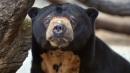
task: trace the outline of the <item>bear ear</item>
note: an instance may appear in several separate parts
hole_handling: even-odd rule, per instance
[[[86,14],[93,20],[95,20],[98,15],[99,14],[97,9],[92,7],[91,7],[87,9],[86,10]]]
[[[36,17],[40,10],[40,8],[34,7],[33,7],[29,9],[28,12],[29,17],[32,18]]]

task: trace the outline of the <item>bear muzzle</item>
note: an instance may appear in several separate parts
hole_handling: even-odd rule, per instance
[[[68,19],[63,17],[64,18],[58,17],[56,17],[52,19],[47,29],[46,35],[46,39],[50,42],[51,45],[55,47],[60,47],[58,48],[62,47],[65,47],[69,45],[69,44],[73,39],[73,30],[70,23]]]

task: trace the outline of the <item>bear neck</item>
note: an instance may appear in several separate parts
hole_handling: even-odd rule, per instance
[[[81,66],[82,64],[83,63],[84,63],[88,64],[84,66],[91,67],[92,67],[94,63],[95,57],[95,36],[96,35],[92,34],[86,44],[83,48],[84,49],[80,50],[80,54],[79,52],[81,61],[84,61],[82,62],[81,62]],[[84,65],[85,64],[83,64],[83,65]]]

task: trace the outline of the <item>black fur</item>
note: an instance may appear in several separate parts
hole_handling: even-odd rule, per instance
[[[78,21],[78,23],[76,28],[74,31],[74,39],[70,44],[69,46],[62,48],[61,49],[65,51],[68,50],[72,51],[76,54],[79,55],[81,62],[80,68],[80,72],[78,73],[130,73],[130,65],[128,61],[127,61],[123,58],[110,49],[105,43],[95,36],[94,27],[94,21],[98,14],[98,11],[94,8],[84,9],[76,5],[67,3],[67,4],[60,5],[60,7],[57,5],[50,5],[45,7],[41,9],[37,8],[31,8],[28,13],[32,20],[32,53],[33,57],[32,64],[31,73],[45,73],[42,70],[40,65],[42,60],[40,56],[40,55],[48,50],[54,50],[57,48],[52,47],[49,42],[45,39],[46,35],[46,29],[43,23],[44,19],[49,15],[60,16],[64,16],[68,18],[71,16],[74,16]]]

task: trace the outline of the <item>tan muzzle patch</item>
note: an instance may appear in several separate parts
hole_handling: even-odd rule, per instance
[[[50,44],[55,47],[64,47],[68,45],[69,43],[69,41],[73,40],[74,36],[73,35],[73,30],[69,20],[67,19],[69,18],[63,17],[53,17],[52,20],[51,20],[49,25],[48,26],[46,34],[46,38],[49,42],[50,40]],[[60,38],[56,36],[55,35],[53,31],[53,30],[55,26],[55,24],[63,24],[64,26],[64,30],[62,31],[63,33],[61,37],[60,35],[61,42],[60,40],[57,40],[61,43],[54,42],[56,41],[52,41],[49,39],[54,37],[55,38],[56,37],[58,39]]]

